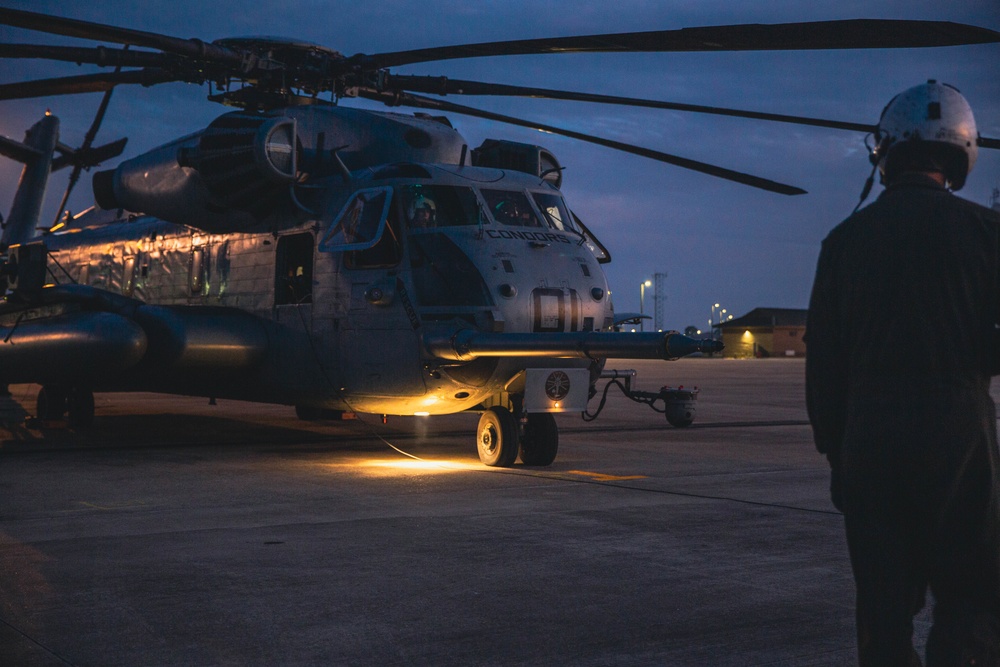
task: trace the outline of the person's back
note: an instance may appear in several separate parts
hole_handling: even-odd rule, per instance
[[[999,213],[956,197],[927,177],[908,175],[890,186],[874,204],[859,212],[832,231],[824,245],[837,271],[829,288],[835,292],[837,313],[846,357],[837,361],[848,369],[850,384],[859,387],[917,385],[924,389],[945,384],[987,382],[985,354],[994,331],[997,304],[991,301],[996,290]]]
[[[931,82],[903,93],[887,106],[879,126],[880,144],[874,155],[888,188],[876,202],[847,219],[831,232],[821,249],[807,323],[807,400],[816,446],[831,460],[833,502],[842,510],[856,584],[860,665],[920,665],[912,645],[912,617],[921,609],[928,585],[935,596],[934,624],[927,643],[929,665],[1000,664],[1000,460],[997,449],[995,408],[988,389],[996,363],[996,325],[1000,308],[1000,214],[952,195],[946,187],[960,188],[975,159],[975,129],[967,103],[956,90]]]

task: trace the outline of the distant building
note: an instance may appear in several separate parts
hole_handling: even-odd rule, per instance
[[[806,327],[807,309],[757,308],[740,317],[715,325],[720,329],[724,345],[723,356],[729,358],[796,357],[805,356],[806,350],[804,339]]]

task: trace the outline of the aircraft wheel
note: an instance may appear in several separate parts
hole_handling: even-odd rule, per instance
[[[68,400],[68,420],[70,425],[80,427],[88,427],[93,424],[95,409],[94,395],[90,389],[82,387],[75,387],[71,390]]]
[[[672,417],[668,416],[667,419],[668,423],[677,428],[685,428],[689,426],[693,423],[693,417]]]
[[[515,462],[518,452],[517,421],[507,408],[495,406],[484,412],[479,421],[477,444],[480,460],[487,466],[509,467]]]
[[[537,413],[528,415],[525,431],[520,443],[520,457],[523,464],[531,466],[548,466],[555,460],[558,449],[558,428],[554,416],[549,413]]]
[[[315,421],[321,419],[322,415],[322,410],[316,407],[303,405],[295,405],[295,412],[298,419],[305,421]]]
[[[52,420],[61,419],[67,411],[67,395],[65,390],[61,387],[49,385],[45,385],[41,387],[36,399],[36,417],[40,420]]]

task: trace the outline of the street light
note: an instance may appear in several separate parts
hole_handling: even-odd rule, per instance
[[[640,284],[640,331],[644,331],[644,318],[642,317],[644,314],[644,296],[645,288],[651,286],[652,284],[651,280],[646,280]]]

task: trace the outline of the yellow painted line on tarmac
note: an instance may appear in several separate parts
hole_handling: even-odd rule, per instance
[[[578,475],[587,477],[596,481],[601,481],[605,482],[612,481],[621,481],[643,479],[648,477],[644,475],[619,476],[585,471],[572,470],[567,472],[567,474]]]

